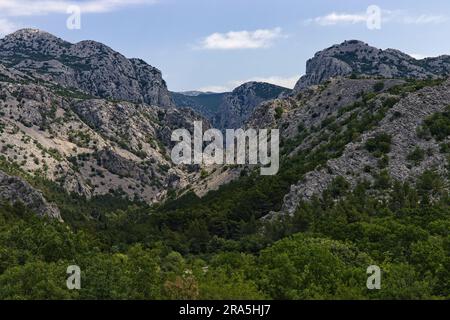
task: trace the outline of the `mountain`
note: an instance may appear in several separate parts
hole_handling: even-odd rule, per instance
[[[240,128],[249,117],[257,106],[262,103],[276,98],[283,94],[289,94],[292,90],[267,83],[255,82],[248,82],[238,87],[231,92],[223,93],[201,93],[197,92],[194,94],[171,93],[177,107],[186,108],[190,108],[194,110],[209,119],[214,127],[219,129],[236,128]]]
[[[306,73],[298,82],[295,87],[294,91],[298,92],[312,85],[320,84],[334,77],[364,76],[371,77],[420,79],[435,78],[448,76],[450,72],[450,56],[447,55],[434,58],[429,58],[418,60],[400,51],[392,49],[383,50],[372,47],[362,41],[350,40],[331,47],[319,52],[311,59],[307,61],[306,69]]]
[[[321,195],[339,178],[353,188],[363,181],[374,184],[384,175],[393,181],[417,183],[420,177],[431,170],[442,179],[443,185],[448,186],[449,180],[448,147],[448,129],[443,118],[448,117],[448,107],[450,103],[448,74],[450,70],[450,56],[417,60],[397,50],[389,49],[385,51],[371,47],[360,41],[347,41],[318,53],[307,62],[307,73],[299,81],[291,97],[262,104],[255,111],[246,123],[247,127],[279,128],[285,144],[288,159],[296,158],[298,154],[319,152],[324,162],[301,175],[296,183],[291,185],[290,190],[283,198],[281,210],[270,214],[294,214],[300,203]],[[435,135],[430,133],[433,119],[441,119],[434,129]]]
[[[207,121],[188,109],[180,110],[165,104],[160,106],[134,102],[132,96],[128,96],[130,101],[105,99],[87,94],[87,90],[78,90],[71,85],[90,86],[89,82],[71,83],[76,79],[71,72],[60,79],[54,68],[46,69],[36,68],[43,63],[58,64],[61,57],[59,50],[65,46],[73,52],[74,47],[44,32],[25,30],[6,37],[1,43],[2,62],[10,67],[0,64],[0,199],[13,203],[22,202],[39,214],[62,219],[53,204],[49,204],[39,189],[48,182],[67,193],[87,199],[109,195],[148,203],[161,202],[171,190],[181,190],[200,178],[199,168],[175,166],[170,159],[171,139],[172,131],[179,128],[193,129],[193,121],[203,120],[205,131],[209,125]],[[124,59],[96,43],[95,48],[107,51],[90,56],[90,50],[83,46],[76,50],[78,56],[89,55],[91,62],[95,59],[100,66],[105,66],[102,62]],[[90,64],[88,70],[81,71],[80,76],[86,72],[92,77],[89,81],[113,88],[116,77],[124,74],[114,71],[109,76],[102,67],[103,79]],[[133,74],[139,76],[141,80],[154,76],[153,69],[144,63],[135,60]],[[45,59],[39,60],[32,52],[45,52]],[[159,83],[145,82],[149,86],[155,86],[157,92]],[[14,56],[6,55],[6,51],[15,52]],[[117,97],[128,98],[119,92]],[[67,69],[59,64],[58,70]],[[18,37],[19,42],[11,42]],[[125,65],[132,62],[122,61]]]
[[[297,182],[291,185],[288,192],[283,198],[281,210],[277,212],[271,212],[271,216],[282,214],[294,214],[302,202],[311,200],[329,190],[336,180],[343,181],[351,189],[364,182],[372,186],[372,192],[377,193],[377,185],[383,179],[387,179],[386,184],[392,186],[393,181],[415,184],[430,170],[442,179],[443,186],[449,186],[448,129],[443,118],[448,117],[450,102],[450,80],[358,79],[340,78],[331,80],[324,84],[306,89],[293,98],[281,99],[259,106],[246,125],[250,127],[266,127],[279,128],[284,139],[283,143],[285,156],[288,163],[302,155],[318,160],[315,165],[297,176]]]
[[[83,62],[83,71],[63,59],[60,50],[74,46],[41,31],[24,30],[2,40],[0,77],[0,299],[146,299],[196,300],[201,299],[261,300],[312,299],[448,299],[450,290],[450,238],[450,79],[437,71],[445,64],[445,57],[426,61],[426,67],[413,66],[409,56],[389,50],[399,60],[383,67],[375,62],[365,66],[360,57],[362,42],[349,41],[345,61],[321,53],[295,93],[287,94],[264,84],[250,83],[224,94],[188,93],[177,97],[186,107],[174,107],[169,103],[156,104],[160,84],[145,80],[134,94],[128,96],[138,76],[141,80],[153,77],[152,68],[143,62],[125,60],[107,50],[91,55],[91,48],[104,48],[100,43],[77,50],[77,56],[91,56],[99,65]],[[170,160],[171,132],[180,128],[192,129],[194,121],[204,121],[204,130],[211,128],[208,120],[197,113],[210,110],[210,121],[221,127],[243,126],[248,128],[280,130],[280,166],[277,175],[261,176],[258,165],[177,166]],[[82,268],[82,290],[66,290],[67,266],[75,263]],[[367,266],[379,266],[382,271],[382,290],[366,290]],[[102,97],[94,81],[82,75],[84,71],[106,88],[114,88],[116,80],[131,80]],[[113,61],[120,68],[132,67],[129,74],[108,69]],[[197,111],[192,110],[199,99],[205,99]],[[51,68],[40,67],[40,61],[52,64]],[[152,95],[153,103],[143,103]],[[398,74],[401,65],[407,71]]]
[[[66,88],[74,88],[89,95],[106,99],[123,100],[139,103],[143,103],[165,107],[173,106],[166,84],[162,77],[161,72],[140,59],[128,59],[105,45],[94,41],[84,41],[72,44],[43,31],[32,29],[22,29],[0,40],[0,62],[7,67],[27,73],[38,79],[55,82]]]
[[[189,92],[187,93],[179,93],[171,92],[172,98],[175,104],[179,108],[189,108],[197,112],[207,118],[212,120],[217,112],[222,102],[224,97],[228,93],[209,93],[197,92],[193,94]]]

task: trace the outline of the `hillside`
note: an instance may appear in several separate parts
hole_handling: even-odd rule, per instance
[[[171,135],[172,130],[182,127],[193,129],[193,121],[201,119],[191,111],[160,107],[123,101],[111,101],[88,96],[80,92],[65,88],[51,82],[44,82],[14,69],[0,67],[0,109],[1,154],[0,170],[26,178],[40,178],[55,182],[67,192],[90,198],[94,196],[112,194],[124,195],[130,199],[151,203],[161,201],[170,189],[182,189],[197,175],[195,170],[177,167],[170,161]]]

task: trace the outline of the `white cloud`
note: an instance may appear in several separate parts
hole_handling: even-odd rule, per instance
[[[198,91],[207,92],[229,92],[241,85],[245,83],[254,81],[259,82],[264,82],[288,88],[293,89],[298,80],[300,79],[301,75],[295,75],[291,77],[272,76],[270,77],[255,77],[244,80],[234,80],[230,81],[224,85],[213,86],[209,86],[203,87],[198,89]]]
[[[411,53],[410,56],[418,60],[420,60],[428,58],[437,57],[445,55],[448,55],[445,53],[437,53],[429,54],[415,53]]]
[[[21,28],[20,27],[20,26],[6,19],[0,19],[0,36],[3,36],[11,33]]]
[[[420,25],[427,24],[441,24],[446,22],[449,20],[448,17],[441,15],[429,15],[423,14],[423,15],[412,17],[414,16],[405,16],[402,21],[406,24],[416,24]]]
[[[271,46],[276,39],[283,37],[281,28],[276,28],[274,29],[261,29],[253,31],[231,31],[227,33],[215,33],[208,36],[202,40],[200,48],[211,50],[225,50],[248,49],[266,48]]]
[[[381,22],[386,23],[415,24],[419,25],[432,24],[441,24],[449,21],[449,17],[442,15],[425,14],[417,15],[413,15],[403,10],[381,10]],[[366,24],[371,15],[365,12],[353,13],[341,13],[333,12],[329,14],[304,21],[307,24],[315,24],[320,26],[324,26],[345,25],[362,23]]]
[[[107,12],[128,6],[137,5],[145,5],[157,3],[157,0],[91,0],[87,1],[47,0],[23,0],[19,1],[15,0],[0,0],[0,14],[3,16],[23,16],[42,15],[54,13],[66,13],[68,8],[71,6],[76,5],[80,7],[82,13],[100,13]]]
[[[368,18],[368,14],[358,14],[338,13],[334,12],[325,16],[317,17],[316,18],[307,20],[308,23],[314,22],[315,23],[322,26],[326,26],[340,24],[348,24],[365,23]]]

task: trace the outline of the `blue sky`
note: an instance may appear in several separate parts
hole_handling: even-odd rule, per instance
[[[248,80],[266,81],[291,87],[305,70],[305,62],[317,51],[348,39],[358,39],[380,48],[395,48],[418,57],[450,54],[450,42],[447,35],[450,30],[450,3],[446,0],[411,1],[363,0],[317,0],[313,1],[285,0],[89,0],[83,1],[55,0],[0,0],[0,35],[25,27],[39,28],[72,42],[89,39],[102,42],[129,57],[138,57],[161,69],[170,89],[174,91],[195,90],[199,89],[217,91],[228,90]],[[74,4],[79,5],[81,10],[81,29],[71,30],[66,27],[67,7]],[[367,28],[367,9],[371,4],[381,8],[381,29]]]

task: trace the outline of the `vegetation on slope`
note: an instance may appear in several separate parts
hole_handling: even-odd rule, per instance
[[[0,299],[272,299],[399,299],[450,298],[450,200],[442,177],[431,170],[424,173],[414,184],[396,182],[385,172],[376,176],[373,182],[361,181],[353,191],[343,178],[337,178],[321,196],[300,204],[296,214],[269,221],[259,219],[271,211],[279,210],[284,196],[292,185],[308,172],[341,155],[346,145],[377,125],[397,100],[386,100],[379,110],[372,110],[369,97],[341,111],[349,115],[342,120],[333,118],[324,124],[322,130],[303,128],[296,139],[284,142],[281,170],[277,176],[265,177],[252,173],[200,199],[190,192],[183,197],[152,208],[122,199],[120,194],[88,200],[65,194],[58,186],[39,177],[25,177],[19,168],[0,158],[0,169],[12,174],[23,176],[60,207],[65,224],[37,218],[24,207],[6,205],[0,206]],[[67,266],[75,264],[82,268],[82,290],[70,291],[65,287]],[[369,291],[366,287],[367,267],[374,264],[382,268],[382,290]],[[387,137],[376,137],[367,147],[381,155],[386,152],[389,145]],[[310,147],[293,155],[291,151],[311,133],[318,135]],[[431,126],[437,122],[426,122],[424,127],[432,136],[439,137]],[[432,117],[444,118],[438,126],[447,124],[444,113]],[[398,87],[398,95],[411,89]]]

